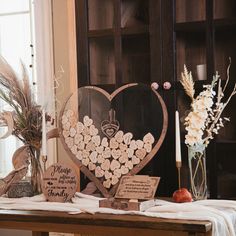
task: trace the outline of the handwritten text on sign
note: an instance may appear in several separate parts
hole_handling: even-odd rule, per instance
[[[63,202],[67,202],[68,201],[73,197],[76,191],[77,187],[77,177],[75,171],[69,166],[64,164],[58,163],[54,164],[47,169],[43,176],[43,186],[42,186],[44,194],[49,201]]]
[[[150,199],[154,198],[155,193],[160,180],[160,178],[158,177],[152,177],[141,175],[137,175],[133,176],[123,176],[121,180],[116,193],[115,198],[137,199]]]

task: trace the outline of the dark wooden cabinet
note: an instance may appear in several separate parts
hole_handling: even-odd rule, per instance
[[[142,173],[152,175],[161,176],[161,181],[158,191],[158,195],[171,195],[176,188],[177,182],[176,176],[174,146],[173,132],[174,128],[174,121],[171,114],[174,114],[174,69],[173,64],[174,60],[173,39],[173,30],[172,1],[167,2],[155,0],[79,0],[76,3],[77,29],[78,55],[78,76],[79,86],[90,85],[95,85],[103,88],[110,92],[121,85],[134,82],[148,84],[150,87],[152,82],[158,82],[160,88],[158,91],[163,97],[167,104],[170,117],[168,132],[166,140],[161,149],[151,163],[144,169]],[[162,86],[165,81],[169,81],[173,84],[173,88],[168,91],[163,91]],[[150,107],[150,114],[156,117],[154,112]]]
[[[203,84],[210,82],[216,69],[221,75],[222,79],[226,79],[226,70],[228,63],[228,57],[232,57],[231,82],[236,80],[236,23],[236,4],[234,0],[136,0],[76,0],[78,73],[79,86],[90,85],[95,85],[110,91],[124,84],[134,82],[149,84],[156,81],[160,86],[158,90],[166,103],[169,115],[169,123],[166,139],[156,157],[145,170],[147,174],[161,176],[161,182],[157,194],[170,196],[177,187],[177,173],[175,165],[174,113],[177,108],[183,121],[186,111],[190,109],[190,104],[179,82],[183,65],[186,64],[196,80],[197,89],[201,90]],[[225,112],[225,116],[230,116],[231,120],[211,144],[207,151],[208,182],[210,197],[229,198],[235,198],[236,168],[234,168],[236,160],[233,154],[236,150],[236,114],[233,110],[236,101],[233,97],[231,105]],[[184,128],[182,123],[181,128],[182,148],[184,164],[182,171],[182,178],[183,186],[189,186],[187,161],[187,149],[184,143]],[[170,90],[163,90],[164,81],[170,82],[172,86]]]
[[[220,1],[222,0],[200,0],[196,5],[196,1],[192,0],[185,1],[181,0],[175,0],[175,25],[174,29],[175,37],[175,47],[176,51],[175,58],[176,72],[175,76],[177,84],[181,76],[181,71],[183,71],[183,65],[186,64],[191,71],[196,84],[197,90],[201,91],[203,85],[211,82],[214,74],[218,71],[224,84],[227,77],[226,73],[229,62],[229,56],[232,60],[232,65],[230,71],[230,88],[225,95],[229,94],[231,88],[233,90],[233,85],[236,81],[236,52],[235,48],[236,32],[236,2],[232,0]],[[233,108],[236,104],[236,98],[233,98],[230,104],[224,112],[223,116],[230,117],[231,119],[214,139],[207,149],[207,157],[208,183],[209,193],[211,198],[236,198],[236,191],[235,187],[236,181],[236,168],[232,167],[236,164],[235,156],[236,148],[236,113]],[[177,93],[177,106],[183,120],[186,115],[186,112],[189,108],[189,102],[186,97],[180,89]],[[187,168],[187,158],[185,149],[185,164],[184,169]],[[182,125],[182,140],[184,140],[184,128]],[[183,149],[186,147],[183,144]]]
[[[89,84],[102,86],[109,85],[119,86],[122,84],[133,82],[142,82],[149,83],[154,80],[159,80],[160,76],[161,59],[159,58],[161,54],[160,22],[154,18],[160,16],[160,10],[158,8],[159,1],[119,0],[103,0],[105,1],[90,0],[84,1],[80,0],[76,1],[77,9],[78,63],[79,81],[81,85]],[[160,62],[159,64],[154,64],[153,61]],[[155,7],[159,12],[154,11]]]

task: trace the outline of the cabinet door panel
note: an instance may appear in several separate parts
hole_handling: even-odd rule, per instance
[[[149,21],[149,1],[147,0],[146,1],[140,0],[122,0],[121,3],[121,26],[122,28],[126,27],[139,26],[144,25],[148,25]]]
[[[176,7],[176,22],[183,22],[200,21],[205,20],[206,16],[206,10],[205,12],[206,6],[206,0],[198,0],[197,2],[194,0],[177,0],[175,1]]]
[[[206,43],[205,36],[204,32],[200,32],[194,33],[190,32],[192,33],[177,33],[176,40],[176,56],[177,80],[181,80],[181,72],[183,72],[184,68],[184,64],[187,66],[188,70],[192,72],[193,79],[196,80],[202,80],[206,79]]]
[[[157,0],[76,0],[77,8],[77,26],[78,58],[79,86],[95,85],[111,92],[122,85],[133,82],[144,83],[151,87],[151,82],[156,82],[160,85],[158,92],[162,95],[169,109],[171,124],[165,143],[154,159],[141,173],[144,174],[161,177],[161,183],[158,189],[158,195],[171,196],[177,185],[174,151],[174,145],[173,134],[174,122],[172,114],[175,109],[174,92],[174,66],[172,52],[173,54],[173,8],[172,1]],[[121,98],[117,101],[125,103],[117,112],[121,123],[127,123],[124,125],[126,130],[132,129],[132,132],[139,132],[148,128],[153,129],[154,135],[158,135],[160,126],[159,121],[161,119],[152,99],[148,99],[141,91],[131,96],[127,95],[125,100]],[[169,93],[162,89],[165,81],[171,82],[173,86]],[[88,181],[82,175],[82,188],[85,187]],[[129,117],[125,114],[132,110],[132,115]],[[146,122],[147,117],[151,118],[153,122]],[[133,118],[139,118],[138,122],[133,122]],[[142,112],[137,112],[138,108],[141,108]]]
[[[150,50],[149,37],[148,33],[143,35],[133,36],[127,36],[122,38],[122,79],[123,83],[135,82],[139,82],[146,83],[150,82]]]
[[[115,84],[115,65],[114,44],[114,40],[111,38],[97,38],[95,39],[90,39],[89,44],[89,54],[90,66],[89,64],[90,72],[90,82],[92,85],[105,84]]]
[[[225,1],[219,0],[215,0],[213,1],[214,7],[214,19],[219,19],[232,18],[236,16],[236,4],[235,0],[223,0]]]
[[[96,0],[88,0],[88,20],[89,30],[93,30],[106,29],[113,28],[114,18],[114,10],[113,1],[111,0],[103,0],[103,2]]]
[[[217,173],[218,178],[217,179],[217,198],[229,199],[233,199],[236,200],[236,193],[235,189],[236,181],[236,172],[235,168],[236,162],[235,156],[231,154],[236,152],[235,151],[235,143],[232,143],[229,142],[225,143],[221,143],[220,146],[218,142],[217,154],[216,152],[217,164],[217,169],[218,175]]]

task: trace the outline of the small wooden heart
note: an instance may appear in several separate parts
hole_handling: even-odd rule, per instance
[[[165,104],[160,95],[149,87],[136,84],[129,84],[119,88],[111,94],[100,88],[91,86],[80,88],[78,92],[82,94],[86,89],[88,94],[95,93],[97,98],[99,95],[103,100],[103,104],[107,102],[106,107],[111,107],[111,103],[117,97],[126,95],[131,88],[137,88],[138,91],[145,87],[145,91],[155,96],[157,104],[161,109],[162,117],[162,126],[159,138],[155,139],[153,135],[149,132],[140,137],[136,141],[134,133],[121,130],[118,120],[116,120],[113,109],[107,110],[109,114],[109,119],[104,119],[101,123],[101,133],[99,129],[97,122],[87,113],[80,118],[78,114],[81,116],[81,112],[76,113],[78,108],[70,107],[76,102],[70,102],[72,96],[69,97],[61,111],[59,119],[59,132],[62,143],[65,149],[73,161],[78,165],[80,169],[97,187],[105,197],[109,197],[114,196],[120,178],[125,175],[135,175],[153,158],[159,149],[164,139],[166,133],[168,120],[167,112]],[[90,106],[87,110],[93,113],[94,102],[90,102]],[[78,98],[77,94],[73,97]],[[80,109],[83,105],[79,104]],[[104,111],[103,116],[107,113]],[[106,137],[102,136],[103,133]],[[83,108],[83,111],[87,109]]]

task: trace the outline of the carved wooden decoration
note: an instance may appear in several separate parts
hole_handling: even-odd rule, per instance
[[[58,163],[50,166],[43,175],[42,182],[42,190],[48,201],[55,202],[68,202],[74,195],[76,191],[78,183],[77,177],[76,173],[74,169],[68,165],[60,163]]]
[[[5,178],[1,179],[0,180],[0,196],[6,193],[12,184],[19,182],[27,173],[28,169],[28,165],[26,166],[21,166],[21,167],[10,172]]]
[[[29,156],[28,152],[29,152],[28,148],[29,148],[26,144],[15,151],[13,155],[12,161],[14,169],[14,170],[9,173],[5,178],[1,179],[0,180],[0,196],[6,193],[12,185],[17,183],[24,177],[25,177],[28,171],[29,161]]]
[[[30,159],[29,151],[29,149],[28,151],[29,147],[26,145],[23,146],[17,149],[14,153],[12,158],[12,162],[14,169],[18,169],[22,167],[23,166],[28,166],[30,163],[29,157]]]
[[[100,127],[96,127],[92,118],[87,115],[81,120],[78,120],[78,115],[72,110],[65,107],[71,96],[66,101],[61,111],[59,119],[59,133],[63,146],[71,158],[79,167],[82,172],[92,181],[105,197],[110,197],[115,194],[120,178],[125,175],[135,175],[152,159],[159,149],[164,139],[167,130],[168,118],[165,104],[160,95],[155,90],[151,90],[157,98],[162,110],[162,119],[163,127],[159,139],[155,140],[154,136],[150,132],[145,134],[141,139],[135,139],[133,133],[119,130],[119,124],[114,115],[114,111],[110,111],[110,119],[102,123],[101,131],[103,132],[106,137],[100,136],[99,131]],[[92,86],[83,87],[89,90],[94,90],[104,96],[111,102],[116,96],[118,94],[130,87],[138,86],[138,84],[129,84],[119,88],[111,94],[100,88]]]

